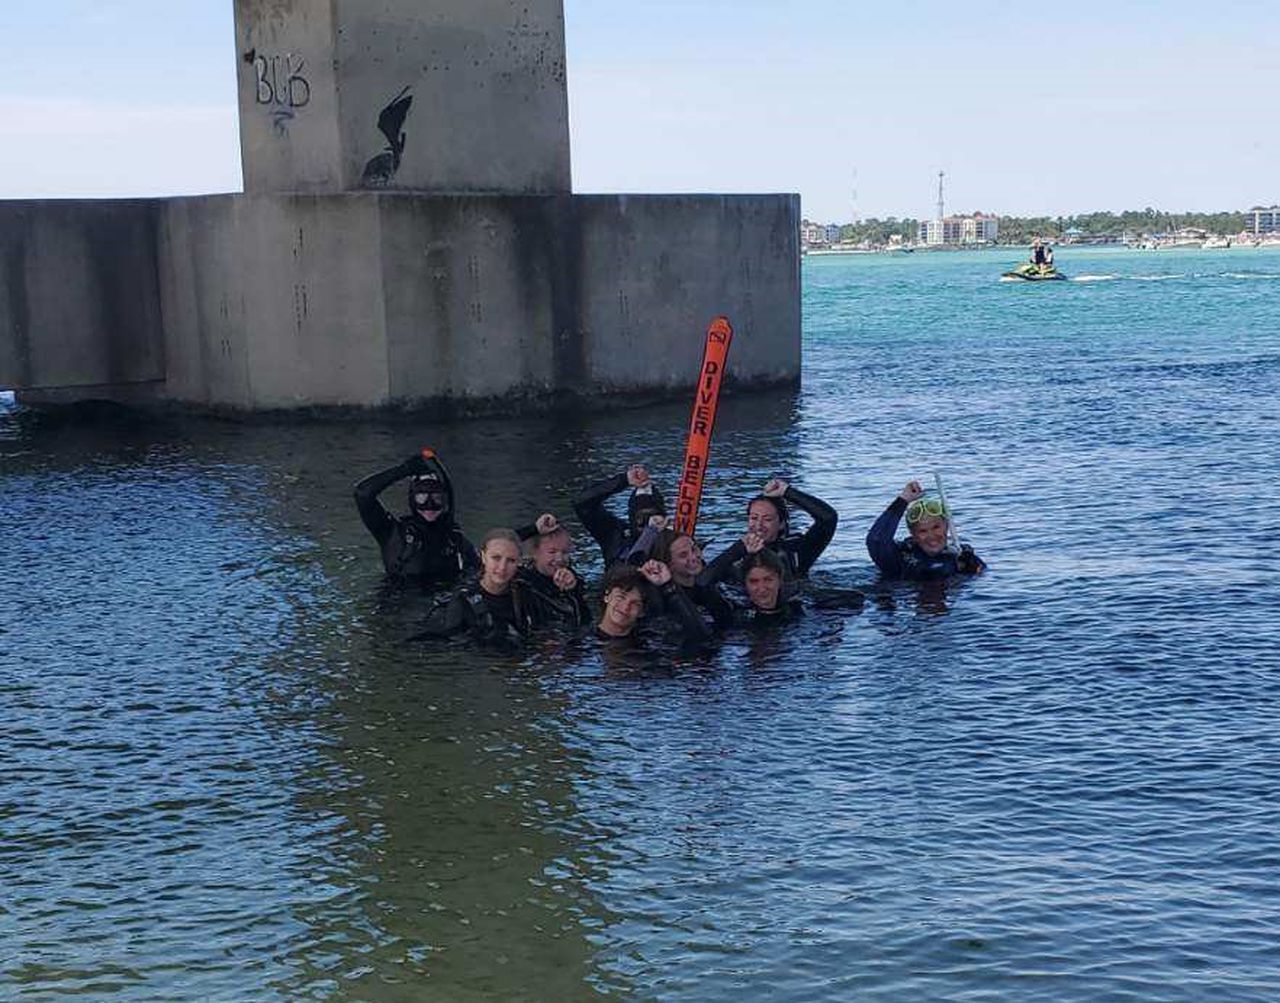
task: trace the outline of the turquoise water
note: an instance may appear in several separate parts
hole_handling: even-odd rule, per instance
[[[783,637],[729,636],[714,654],[644,665],[604,662],[591,644],[540,644],[525,657],[496,658],[406,644],[422,609],[379,588],[379,564],[349,502],[351,480],[430,441],[451,461],[471,533],[566,503],[587,480],[637,459],[669,478],[680,462],[686,406],[425,427],[408,421],[276,425],[0,410],[0,538],[6,575],[0,614],[0,997],[39,1000],[477,1000],[481,999],[1270,1000],[1280,995],[1280,661],[1274,532],[1280,464],[1280,252],[1059,251],[1071,283],[1016,285],[995,281],[1017,256],[988,253],[807,259],[804,389],[724,403],[703,519],[714,552],[740,529],[743,499],[775,472],[832,501],[843,520],[819,577],[872,588],[862,534],[907,477],[942,472],[963,534],[992,565],[987,577],[948,589],[886,588],[859,615],[815,616]]]

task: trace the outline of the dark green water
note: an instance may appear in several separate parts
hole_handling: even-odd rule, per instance
[[[403,422],[275,425],[0,412],[0,538],[5,574],[0,616],[0,997],[37,1000],[820,999],[1271,1000],[1280,992],[1280,761],[1274,484],[1280,475],[1280,252],[1059,253],[1062,270],[1093,280],[1027,288],[993,281],[1012,261],[990,254],[808,260],[803,391],[723,403],[703,521],[714,551],[740,531],[742,501],[775,472],[833,502],[843,518],[821,576],[844,585],[873,581],[861,537],[907,476],[944,472],[963,532],[992,564],[991,575],[948,591],[895,590],[857,616],[814,617],[784,637],[728,636],[713,655],[637,665],[605,662],[592,644],[539,643],[524,657],[494,657],[406,644],[422,609],[379,588],[380,566],[349,501],[351,481],[429,441],[450,461],[471,533],[567,505],[586,481],[638,460],[669,480],[682,455],[686,406],[429,427]]]

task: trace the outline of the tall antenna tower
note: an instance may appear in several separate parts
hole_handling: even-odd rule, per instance
[[[860,222],[858,206],[858,173],[856,167],[853,171],[852,200],[852,222],[856,225]]]
[[[944,172],[939,170],[938,177],[938,186],[937,219],[941,221],[944,219]]]

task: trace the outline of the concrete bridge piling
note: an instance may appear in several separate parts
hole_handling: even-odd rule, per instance
[[[795,382],[800,364],[799,201],[796,195],[572,195],[562,0],[235,0],[236,55],[245,193],[172,199],[0,202],[0,383],[26,400],[118,399],[248,411],[324,407],[414,407],[600,397],[619,392],[686,392],[696,372],[704,326],[718,312],[731,315],[738,333],[730,369],[739,385]]]

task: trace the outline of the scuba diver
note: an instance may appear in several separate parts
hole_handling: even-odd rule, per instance
[[[866,537],[867,548],[873,561],[885,577],[921,581],[938,579],[960,574],[977,576],[986,566],[969,545],[961,545],[958,552],[948,548],[947,540],[950,529],[950,512],[942,498],[925,498],[920,481],[910,480],[874,523]],[[894,534],[905,513],[910,536],[895,542]]]
[[[760,534],[748,532],[737,545],[717,558],[699,580],[708,584],[714,584],[735,572],[734,552],[746,553],[737,563],[748,604],[735,608],[735,621],[740,625],[762,627],[787,623],[803,615],[808,604],[819,610],[857,610],[862,608],[865,597],[860,591],[849,589],[807,589],[804,602],[793,590],[783,559],[776,552],[766,547]]]
[[[530,601],[540,608],[535,618],[540,622],[575,627],[585,625],[592,617],[586,597],[584,583],[570,567],[575,542],[567,529],[550,513],[544,513],[532,525],[519,528],[516,533],[524,543],[528,559],[517,571],[517,580],[527,587]]]
[[[1031,264],[1039,268],[1044,268],[1046,264],[1046,250],[1040,238],[1034,238],[1031,250]]]
[[[717,627],[725,627],[734,623],[734,606],[724,596],[715,582],[703,583],[699,577],[707,567],[700,547],[690,535],[671,529],[663,529],[652,550],[653,557],[669,567],[673,583],[687,596],[694,606],[709,614]]]
[[[596,483],[584,491],[573,503],[574,512],[601,548],[605,569],[620,561],[634,560],[637,555],[628,557],[652,517],[667,515],[661,494],[651,480],[645,467],[639,464],[628,467],[626,471]],[[628,518],[625,522],[605,509],[606,499],[625,490],[629,486],[632,490],[628,502]]]
[[[761,534],[749,532],[707,567],[698,580],[705,587],[713,587],[725,578],[740,574],[747,601],[746,606],[734,606],[733,620],[740,624],[782,624],[802,615],[803,606],[788,587],[789,579],[786,565],[778,553],[766,547]]]
[[[449,638],[466,633],[479,642],[502,644],[518,644],[539,622],[539,605],[531,599],[529,587],[517,577],[520,559],[520,541],[516,533],[508,528],[490,530],[484,537],[480,552],[482,569],[479,576],[450,593],[438,596],[423,631],[410,639],[417,640]]]
[[[456,524],[454,492],[447,470],[432,449],[425,448],[402,463],[364,478],[354,486],[355,502],[363,523],[378,543],[387,576],[398,582],[418,584],[429,592],[453,586],[463,575],[479,568],[479,559],[474,548]],[[397,517],[391,514],[377,497],[390,485],[410,477],[408,489],[409,515]]]
[[[660,561],[650,560],[638,568],[624,563],[616,564],[606,572],[602,586],[603,611],[595,632],[598,639],[614,642],[639,643],[636,631],[646,613],[647,599],[656,590],[666,610],[679,624],[683,640],[692,644],[711,640],[712,632],[688,597],[672,579],[670,569]]]
[[[763,545],[777,554],[784,564],[789,580],[804,577],[832,539],[838,523],[838,514],[829,504],[792,486],[777,477],[766,483],[761,493],[749,502],[747,526],[748,534],[754,533],[762,539]],[[788,501],[811,516],[813,523],[803,535],[792,533],[790,529]],[[742,562],[747,554],[743,541],[737,541],[730,550],[734,556],[728,561],[735,566],[737,580],[742,581]],[[714,565],[726,558],[727,552],[715,558]]]

